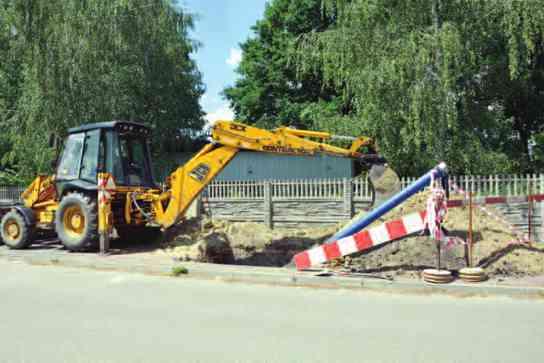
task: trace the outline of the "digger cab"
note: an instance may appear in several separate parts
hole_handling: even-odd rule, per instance
[[[149,188],[154,186],[149,146],[151,131],[148,127],[138,123],[119,121],[95,123],[69,129],[63,152],[57,164],[56,177],[57,195],[63,195],[68,190],[83,190],[92,191],[97,189],[97,178],[99,172],[105,172],[112,175],[117,186],[132,187],[142,187]]]

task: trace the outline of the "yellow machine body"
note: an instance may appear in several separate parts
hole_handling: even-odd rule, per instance
[[[94,205],[97,210],[98,220],[96,228],[102,232],[109,231],[114,227],[119,230],[142,226],[153,226],[167,229],[180,221],[191,204],[205,188],[235,156],[241,150],[248,150],[278,154],[299,155],[311,155],[324,154],[357,159],[367,163],[383,163],[375,153],[364,153],[359,150],[366,145],[375,152],[375,146],[372,139],[366,137],[352,138],[335,136],[325,132],[307,131],[284,127],[273,130],[266,130],[231,121],[219,121],[213,126],[211,134],[212,142],[203,147],[190,161],[175,170],[167,179],[161,189],[152,187],[138,186],[116,186],[111,174],[98,173],[98,179],[111,178],[111,185],[96,188],[99,203]],[[34,213],[36,227],[50,229],[55,225],[55,215],[66,195],[57,195],[56,180],[51,176],[38,176],[22,195],[23,206]],[[78,211],[65,214],[63,218],[68,218],[66,223],[77,231],[85,214],[82,208]],[[328,144],[323,141],[338,139],[350,141],[350,146],[345,148]],[[100,203],[100,198],[107,188],[108,204]]]

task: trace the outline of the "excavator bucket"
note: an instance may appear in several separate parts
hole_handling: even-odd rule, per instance
[[[401,184],[400,179],[393,169],[391,169],[383,159],[379,160],[375,158],[370,163],[367,157],[365,164],[367,167],[367,177],[370,183],[372,191],[372,200],[371,209],[379,206],[401,190]],[[368,210],[362,210],[357,214],[333,236],[329,237],[326,241],[326,243],[334,241],[337,234],[349,229],[353,225],[362,218],[369,213]]]
[[[359,155],[359,159],[367,173],[367,176],[372,188],[373,194],[372,206],[374,207],[378,206],[383,202],[401,190],[401,184],[400,179],[394,170],[389,167],[386,159],[382,156],[374,152],[371,153]]]
[[[401,190],[401,184],[400,179],[396,172],[385,163],[376,163],[371,166],[368,172],[368,178],[374,191],[373,205],[377,206]]]

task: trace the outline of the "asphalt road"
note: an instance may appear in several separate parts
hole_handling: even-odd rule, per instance
[[[260,286],[181,278],[159,277],[56,267],[39,267],[0,260],[0,362],[132,362],[471,362],[542,362],[544,358],[544,301],[526,301],[491,298],[456,298],[436,296],[403,296],[356,291]]]

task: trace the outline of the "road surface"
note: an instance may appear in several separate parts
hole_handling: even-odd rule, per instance
[[[456,298],[437,296],[406,296],[343,290],[330,290],[238,284],[182,278],[158,277],[133,274],[53,267],[40,267],[0,260],[0,362],[131,362],[430,362],[542,362],[544,358],[544,302],[512,300],[505,298]]]

